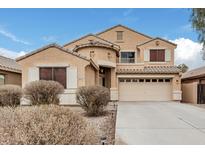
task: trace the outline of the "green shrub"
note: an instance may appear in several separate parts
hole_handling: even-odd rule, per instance
[[[0,144],[27,144],[42,145],[47,144],[51,145],[60,144],[67,145],[71,144],[71,145],[94,144],[100,144],[99,136],[95,129],[87,122],[85,118],[78,114],[73,112],[67,107],[56,105],[50,104],[52,105],[27,106],[22,107],[22,106],[15,108],[9,108],[5,107],[0,109]]]
[[[63,93],[64,89],[62,85],[59,83],[54,81],[50,81],[40,80],[38,81],[34,81],[27,84],[24,89],[24,93],[25,97],[29,99],[30,100],[32,105],[47,104],[58,104],[59,102],[59,94]]]
[[[18,105],[20,105],[20,100],[22,95],[22,91],[21,87],[14,85],[4,85],[0,86],[0,106],[9,106],[14,107]]]
[[[99,116],[103,114],[104,112],[105,107],[107,106],[110,100],[110,94],[108,89],[104,87],[98,86],[90,86],[86,87],[82,87],[78,88],[76,96],[76,100],[79,105],[86,111],[89,116]]]

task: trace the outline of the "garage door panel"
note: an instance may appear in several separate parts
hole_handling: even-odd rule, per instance
[[[167,101],[171,100],[171,83],[169,82],[120,82],[119,85],[119,100],[122,101]]]

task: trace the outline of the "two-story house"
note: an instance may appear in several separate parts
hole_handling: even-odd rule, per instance
[[[50,44],[16,59],[21,66],[22,70],[22,86],[31,81],[40,80],[54,80],[60,82],[65,88],[64,94],[61,95],[61,104],[70,104],[75,103],[75,93],[77,88],[81,86],[98,85],[104,86],[110,89],[111,97],[112,100],[127,101],[168,101],[172,100],[177,101],[181,101],[181,92],[180,71],[174,64],[174,50],[177,45],[161,38],[153,38],[121,25],[118,25],[96,34],[89,34],[66,44],[62,46],[55,44]]]

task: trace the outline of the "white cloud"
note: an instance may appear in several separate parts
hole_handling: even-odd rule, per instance
[[[27,53],[24,51],[16,52],[8,49],[2,48],[0,46],[0,55],[10,58],[14,58],[13,59],[18,57],[21,56],[25,55]]]
[[[193,41],[189,39],[183,38],[177,38],[179,39],[171,40],[170,41],[177,44],[177,48],[175,50],[175,63],[176,65],[184,63],[184,64],[188,65],[190,69],[196,68],[201,66],[205,66],[205,61],[202,60],[202,56],[201,52],[202,48],[202,44]]]
[[[16,36],[10,32],[5,30],[6,29],[2,29],[0,26],[0,34],[12,40],[12,41],[27,45],[31,45],[32,44],[24,40],[20,39]]]

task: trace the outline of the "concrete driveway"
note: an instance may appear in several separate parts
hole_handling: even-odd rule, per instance
[[[133,103],[127,102],[120,102],[118,106],[117,120],[116,129],[116,134],[124,143],[129,144],[205,144],[205,109],[190,105],[173,102],[131,102]]]

